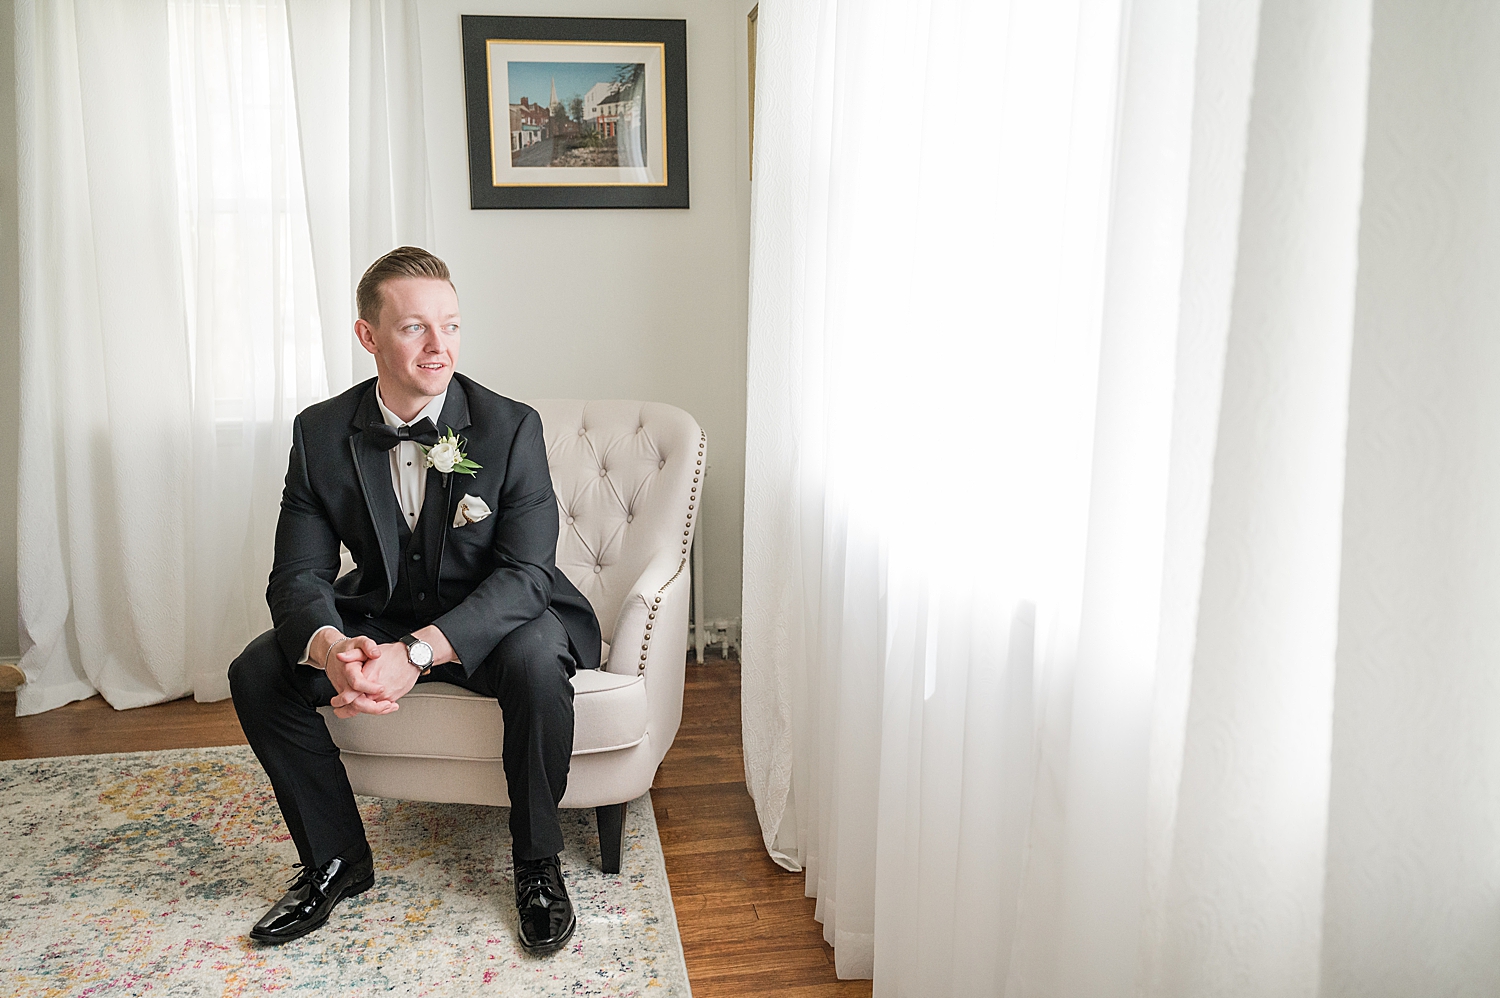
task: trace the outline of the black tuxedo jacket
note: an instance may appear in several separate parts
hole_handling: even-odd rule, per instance
[[[473,476],[429,470],[424,504],[444,503],[442,544],[435,553],[438,602],[426,621],[440,627],[470,675],[508,633],[552,608],[565,626],[579,668],[599,668],[600,628],[590,603],[555,566],[558,519],[539,415],[532,408],[492,392],[460,374],[453,375],[438,424],[440,433],[451,427],[466,442],[465,455],[483,467]],[[291,662],[300,660],[311,636],[325,624],[344,629],[346,616],[383,616],[397,582],[401,514],[391,480],[389,453],[366,440],[365,426],[383,421],[376,399],[375,378],[308,408],[296,417],[267,596],[277,638]],[[455,529],[451,527],[458,504],[466,493],[484,499],[493,515]],[[350,550],[357,568],[335,582],[340,566],[340,541]]]

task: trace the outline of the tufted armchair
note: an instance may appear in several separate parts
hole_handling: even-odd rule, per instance
[[[688,557],[702,484],[706,436],[692,417],[676,407],[653,402],[540,400],[529,403],[540,413],[560,519],[557,565],[591,602],[601,625],[606,660],[599,671],[581,670],[574,676],[575,733],[570,775],[562,807],[596,809],[604,872],[619,872],[625,803],[646,792],[680,725],[691,583]],[[503,721],[498,702],[450,684],[429,681],[411,690],[395,714],[338,719],[328,707],[322,710],[356,793],[393,798],[508,806],[501,756]]]

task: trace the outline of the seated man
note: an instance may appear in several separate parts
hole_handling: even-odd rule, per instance
[[[556,809],[566,787],[573,741],[572,676],[576,668],[599,668],[600,630],[590,604],[555,566],[558,519],[538,413],[455,373],[460,341],[458,300],[445,263],[424,250],[403,246],[374,262],[358,284],[356,336],[375,359],[378,377],[304,410],[296,419],[267,596],[275,628],[255,638],[229,668],[234,705],[250,744],[269,777],[303,867],[292,888],[249,932],[258,942],[281,943],[321,927],[338,901],[368,889],[374,882],[372,857],[345,769],[318,707],[330,704],[338,716],[392,713],[417,681],[438,678],[499,700],[504,720],[503,764],[508,786],[520,942],[530,953],[551,953],[569,940],[576,922],[558,862],[563,842]],[[357,569],[338,579],[341,542],[351,552]]]

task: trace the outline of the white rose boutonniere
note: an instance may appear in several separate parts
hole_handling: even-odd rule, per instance
[[[454,472],[467,475],[474,475],[482,466],[468,459],[462,449],[467,441],[457,437],[451,426],[445,435],[441,436],[433,446],[424,450],[428,467],[435,468],[445,475]]]

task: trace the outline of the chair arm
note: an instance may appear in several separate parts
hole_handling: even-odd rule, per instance
[[[611,635],[608,671],[623,674],[635,674],[648,671],[648,667],[660,661],[675,659],[685,662],[687,631],[687,603],[690,587],[688,562],[678,552],[669,550],[657,555],[636,580],[622,604]]]
[[[691,584],[689,561],[676,550],[667,550],[656,557],[641,574],[623,603],[615,624],[607,672],[645,675],[652,752],[658,764],[668,749],[680,724],[685,673],[688,615]]]

